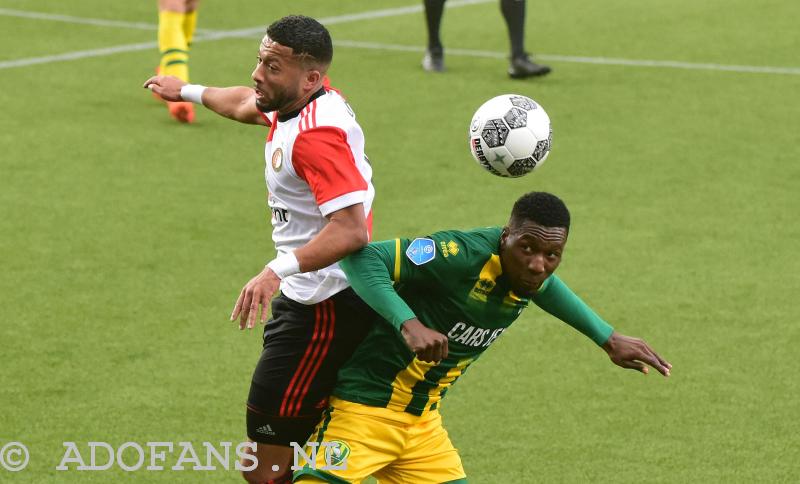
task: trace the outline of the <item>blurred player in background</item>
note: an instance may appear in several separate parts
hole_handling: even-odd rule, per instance
[[[604,349],[614,364],[648,374],[648,364],[667,377],[672,367],[642,340],[618,334],[552,273],[558,268],[569,232],[570,215],[564,203],[552,194],[532,191],[515,202],[508,225],[463,231],[441,231],[424,238],[391,240],[373,243],[340,262],[356,292],[383,317],[340,371],[330,404],[311,439],[306,453],[310,456],[313,443],[331,445],[318,448],[314,466],[308,465],[295,473],[295,482],[357,483],[373,474],[380,482],[426,484],[467,482],[461,460],[444,427],[438,410],[445,393],[467,369],[519,316],[531,302],[575,328]]]
[[[524,48],[524,35],[526,0],[500,0],[501,11],[506,23],[510,40],[511,50],[510,65],[508,71],[509,76],[513,78],[524,78],[545,75],[551,71],[551,67],[533,62]],[[439,32],[443,15],[445,0],[424,0],[426,21],[428,33],[428,49],[422,63],[424,69],[433,72],[440,72],[444,70],[444,51]]]
[[[243,473],[249,483],[290,483],[291,443],[304,444],[326,406],[338,372],[378,317],[354,292],[336,261],[366,245],[370,237],[374,189],[371,181],[372,169],[364,153],[364,135],[352,111],[338,91],[326,87],[326,73],[332,61],[333,47],[329,32],[316,20],[303,16],[287,16],[270,25],[260,45],[257,64],[252,76],[254,87],[215,88],[188,84],[175,77],[155,76],[144,85],[169,101],[193,101],[235,121],[270,126],[265,150],[266,164],[265,175],[277,257],[243,287],[230,319],[240,318],[239,327],[253,328],[261,308],[261,322],[268,318],[268,304],[279,287],[281,294],[272,301],[272,315],[264,329],[263,350],[252,379],[247,405],[247,436],[257,444],[258,468]]]
[[[158,39],[160,57],[160,61],[157,74],[167,76],[174,76],[185,82],[189,83],[189,72],[188,65],[190,48],[196,27],[197,19],[197,9],[200,0],[158,0],[159,16]],[[191,102],[179,101],[166,101],[170,115],[179,122],[186,123],[192,123],[195,117],[194,108]]]

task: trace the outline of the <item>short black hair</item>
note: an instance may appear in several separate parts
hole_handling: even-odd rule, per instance
[[[270,39],[284,46],[292,48],[295,55],[304,56],[309,56],[319,63],[326,66],[331,63],[333,55],[333,49],[331,37],[328,31],[323,25],[313,18],[301,15],[288,15],[274,22],[267,29],[267,34]]]
[[[532,221],[540,225],[548,227],[562,227],[568,230],[570,225],[570,214],[566,206],[562,200],[555,195],[545,192],[530,192],[519,198],[515,203],[512,210],[510,224],[516,225],[524,221]]]

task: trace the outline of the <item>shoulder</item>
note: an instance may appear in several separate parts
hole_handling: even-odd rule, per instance
[[[499,239],[502,229],[498,227],[491,227],[468,230],[446,230],[433,233],[426,238],[432,241],[438,255],[452,263],[459,263],[469,265],[476,263],[482,263],[493,254],[498,253]]]
[[[328,90],[325,95],[321,96],[314,101],[316,110],[314,114],[316,116],[315,123],[316,126],[335,126],[341,128],[346,131],[356,129],[360,131],[360,127],[357,122],[354,111],[342,96],[336,91],[332,90]]]
[[[466,230],[447,230],[434,233],[430,236],[437,244],[454,242],[462,248],[475,252],[495,253],[498,249],[500,236],[502,232],[502,228],[498,227],[488,227]]]

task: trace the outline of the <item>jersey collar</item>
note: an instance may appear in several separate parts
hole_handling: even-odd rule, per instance
[[[290,112],[285,114],[279,115],[277,119],[280,122],[285,122],[295,117],[309,104],[314,100],[319,97],[326,93],[325,87],[322,87],[312,95],[309,99],[307,103],[296,110]]]

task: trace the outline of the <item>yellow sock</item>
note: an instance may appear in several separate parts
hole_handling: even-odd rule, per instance
[[[194,33],[195,33],[197,21],[197,10],[186,12],[184,17],[183,28],[184,35],[188,47],[191,47],[192,42]]]
[[[161,75],[171,75],[179,78],[186,82],[189,82],[188,69],[188,47],[183,27],[185,18],[185,14],[171,11],[159,11],[159,24],[158,39],[161,58],[159,66]]]

